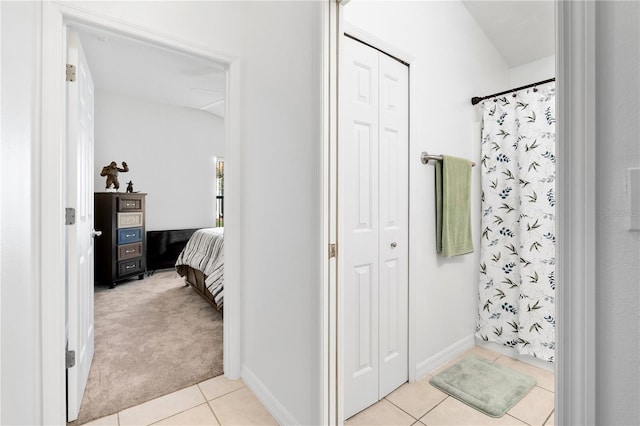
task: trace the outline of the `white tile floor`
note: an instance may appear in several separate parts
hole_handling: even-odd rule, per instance
[[[436,374],[456,362],[462,357],[474,353],[532,376],[537,380],[537,386],[501,418],[489,417],[449,396],[429,384],[430,375],[417,382],[403,385],[379,402],[348,419],[345,424],[350,426],[365,425],[414,425],[418,426],[455,425],[481,426],[488,425],[522,425],[541,426],[553,425],[554,397],[554,380],[553,373],[479,347],[475,347],[433,373]]]
[[[430,375],[413,384],[405,384],[377,403],[347,420],[346,425],[417,425],[467,425],[472,426],[495,425],[517,425],[546,426],[553,425],[554,395],[554,379],[552,373],[482,348],[476,347],[461,356],[473,353],[533,376],[537,381],[537,386],[501,418],[489,417],[450,397],[429,384]],[[86,425],[185,425],[277,425],[275,420],[241,380],[231,381],[221,376],[91,422]],[[435,374],[457,361],[457,358],[433,373]]]
[[[278,425],[275,420],[241,380],[232,381],[220,376],[201,383],[124,410],[120,412],[94,421],[86,424],[87,426],[150,425],[257,425]]]

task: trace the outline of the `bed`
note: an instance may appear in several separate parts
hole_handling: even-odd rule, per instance
[[[194,232],[179,255],[175,265],[176,270],[180,276],[184,277],[187,284],[192,286],[197,292],[218,310],[223,310],[224,295],[223,291],[224,285],[224,228],[204,228]]]

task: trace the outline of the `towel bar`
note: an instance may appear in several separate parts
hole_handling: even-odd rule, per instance
[[[421,157],[421,161],[423,164],[427,164],[431,160],[441,161],[444,158],[440,155],[433,155],[429,154],[426,152],[422,152]],[[476,165],[475,162],[471,162],[473,167],[474,166]]]

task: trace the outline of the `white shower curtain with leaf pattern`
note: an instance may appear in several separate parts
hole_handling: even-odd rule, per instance
[[[515,97],[511,94],[483,101],[483,118],[481,176],[482,188],[482,235],[480,249],[479,313],[476,334],[479,338],[515,348],[519,353],[531,355],[550,362],[554,361],[555,339],[555,192],[556,170],[555,145],[555,83],[517,92]]]

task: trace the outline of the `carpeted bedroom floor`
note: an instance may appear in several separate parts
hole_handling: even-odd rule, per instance
[[[222,315],[189,287],[185,287],[183,279],[174,271],[156,273],[142,280],[124,281],[111,291],[105,287],[96,287],[95,300],[95,353],[78,419],[69,425],[79,425],[223,374],[223,349],[222,342],[223,330]]]

